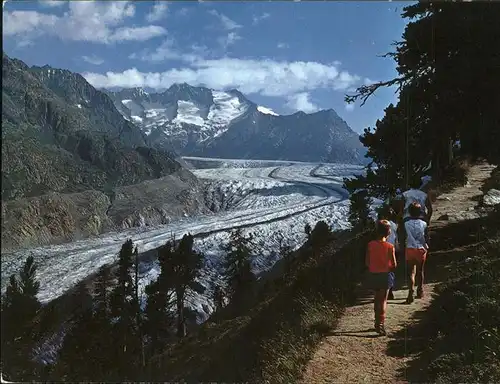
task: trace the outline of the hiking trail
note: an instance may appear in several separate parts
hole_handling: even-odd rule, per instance
[[[408,327],[415,320],[411,317],[418,311],[425,311],[431,302],[434,289],[439,282],[439,277],[436,282],[424,283],[425,298],[417,299],[410,305],[404,304],[409,290],[401,289],[394,291],[395,300],[388,300],[386,324],[387,336],[383,337],[377,335],[373,329],[374,318],[373,307],[373,299],[367,291],[360,295],[355,305],[347,307],[335,330],[327,335],[320,343],[312,358],[305,366],[301,383],[407,383],[404,373],[409,363],[419,355],[405,353],[405,357],[391,356],[387,353],[389,342],[397,339],[397,335],[404,335]],[[454,222],[477,218],[479,214],[473,209],[477,204],[477,197],[482,194],[481,188],[485,180],[489,177],[494,167],[485,163],[471,166],[467,175],[468,181],[465,186],[459,187],[448,193],[440,195],[433,204],[433,213],[430,230],[431,238],[430,260],[435,252],[439,254],[439,249],[432,249],[432,233]],[[448,220],[437,220],[444,215],[448,215]]]

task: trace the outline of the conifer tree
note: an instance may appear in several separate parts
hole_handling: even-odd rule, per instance
[[[129,238],[122,247],[119,254],[118,267],[116,274],[117,283],[112,295],[111,308],[111,315],[116,318],[113,328],[112,334],[114,351],[113,359],[116,363],[116,371],[117,379],[122,380],[132,378],[137,372],[137,363],[140,356],[140,347],[138,344],[136,317],[135,290],[132,277],[133,269],[133,242]]]
[[[366,189],[362,189],[354,192],[350,196],[349,221],[352,227],[355,231],[359,231],[368,226],[370,221],[370,214],[369,207],[371,200]]]
[[[370,179],[361,177],[362,182],[376,184],[381,188],[398,186],[404,188],[412,176],[431,164],[434,180],[440,182],[453,157],[453,141],[460,140],[460,154],[475,157],[484,157],[492,163],[500,162],[500,116],[498,112],[500,75],[498,68],[498,50],[496,42],[500,37],[500,26],[498,22],[498,6],[490,2],[420,2],[404,7],[403,17],[409,19],[401,40],[395,44],[397,50],[388,54],[397,64],[398,78],[359,87],[357,94],[345,96],[348,103],[357,100],[366,101],[379,87],[397,86],[400,93],[397,105],[386,108],[384,118],[377,122],[375,130],[366,129],[361,141],[368,149],[368,155],[378,167]]]
[[[330,241],[332,233],[328,224],[324,221],[318,221],[311,233],[311,244],[315,249],[319,249]]]
[[[33,332],[33,320],[41,306],[36,296],[39,291],[39,283],[36,279],[36,267],[33,256],[29,256],[26,260],[19,274],[19,281],[13,274],[10,278],[6,291],[2,298],[1,318],[2,334],[2,371],[6,378],[16,381],[21,381],[30,380],[35,373],[36,367],[32,360],[32,350],[35,342]]]
[[[92,309],[92,297],[86,287],[85,283],[79,283],[75,289],[72,295],[71,301],[73,309],[71,312],[73,315],[62,346],[58,353],[57,368],[58,374],[62,380],[79,381],[89,381],[100,378],[95,375],[95,370],[100,362],[96,360],[94,343],[99,334],[96,334],[96,330]]]
[[[166,248],[167,252],[163,256],[167,275],[169,276],[175,292],[176,300],[177,326],[177,333],[178,337],[184,337],[186,333],[184,311],[185,297],[187,292],[193,284],[200,271],[203,264],[203,260],[202,255],[193,250],[194,238],[190,235],[184,235],[176,247]]]
[[[251,291],[253,283],[256,279],[251,267],[251,262],[252,254],[250,249],[252,236],[244,237],[240,228],[231,233],[229,243],[223,248],[226,252],[223,265],[224,269],[224,276],[227,288],[227,292],[232,304],[236,307],[240,305]]]
[[[312,229],[310,224],[308,223],[307,223],[304,228],[304,231],[307,237],[307,242],[310,242]]]
[[[224,303],[225,295],[223,288],[218,284],[216,284],[214,288],[213,299],[214,303],[215,311],[216,312],[222,308],[224,307]]]
[[[280,243],[280,247],[279,252],[280,257],[283,261],[284,265],[284,272],[285,276],[287,276],[291,274],[293,266],[293,248],[288,244]]]
[[[175,250],[173,241],[165,244],[158,249],[158,259],[160,267],[160,273],[157,279],[146,286],[145,291],[147,298],[145,312],[144,330],[150,341],[150,354],[155,354],[159,352],[170,335],[170,329],[172,322],[171,310],[175,301],[174,298],[174,287],[170,270],[169,262],[171,255]]]
[[[108,265],[104,265],[99,269],[94,286],[93,297],[93,307],[94,311],[93,322],[95,329],[93,332],[94,336],[93,355],[97,364],[94,367],[95,378],[101,380],[107,377],[106,374],[112,370],[114,363],[112,360],[114,349],[112,346],[111,305],[111,301],[113,278],[111,273],[111,269]]]

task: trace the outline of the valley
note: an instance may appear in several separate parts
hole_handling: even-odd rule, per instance
[[[242,228],[245,234],[252,233],[254,246],[253,268],[257,273],[269,269],[278,259],[277,252],[280,244],[288,244],[295,248],[305,241],[304,227],[307,223],[313,226],[318,220],[324,220],[334,229],[344,229],[348,227],[347,219],[348,203],[346,192],[342,188],[342,178],[361,173],[363,167],[355,165],[261,161],[185,158],[184,160],[203,185],[206,204],[213,213],[178,219],[166,225],[143,227],[114,232],[70,243],[26,249],[2,254],[2,292],[10,275],[17,272],[28,255],[33,255],[38,266],[38,274],[41,285],[39,299],[46,303],[60,296],[79,281],[96,272],[102,265],[112,263],[116,260],[120,247],[128,237],[138,245],[141,259],[141,288],[159,274],[155,250],[173,237],[178,238],[189,232],[195,236],[195,248],[205,253],[205,265],[199,283],[205,287],[205,293],[188,298],[187,304],[199,314],[199,321],[204,321],[212,311],[212,291],[214,284],[220,282],[221,245],[227,243],[231,229]]]

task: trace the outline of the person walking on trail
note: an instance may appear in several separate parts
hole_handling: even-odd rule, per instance
[[[398,236],[398,226],[396,222],[397,221],[396,214],[390,206],[386,206],[381,211],[378,216],[379,221],[385,220],[389,223],[390,227],[390,233],[386,241],[394,246],[396,255],[398,254],[400,249],[399,245]],[[394,300],[393,287],[390,287],[388,294],[388,300]]]
[[[391,232],[391,226],[387,220],[377,221],[376,234],[376,239],[368,243],[365,261],[369,271],[369,282],[370,288],[374,290],[375,331],[381,335],[386,335],[385,326],[384,326],[386,314],[388,291],[393,286],[394,280],[394,275],[392,271],[397,265],[394,246],[386,241]]]
[[[421,217],[421,206],[417,203],[412,203],[409,207],[410,219],[404,223],[406,236],[405,258],[410,282],[408,296],[406,302],[410,305],[414,300],[414,294],[415,284],[417,287],[417,298],[422,298],[424,294],[424,273],[425,263],[429,247],[428,243],[429,239],[428,234],[428,225]]]

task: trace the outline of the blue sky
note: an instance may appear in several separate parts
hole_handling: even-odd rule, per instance
[[[361,109],[358,105],[347,107],[343,101],[345,93],[364,83],[395,77],[395,65],[391,59],[376,57],[393,49],[391,43],[400,39],[406,23],[400,16],[404,2],[148,2],[32,1],[10,1],[4,4],[3,25],[4,51],[10,56],[18,58],[30,65],[48,65],[81,73],[95,87],[140,87],[160,91],[178,81],[218,89],[237,88],[253,101],[284,115],[301,110],[309,113],[319,109],[333,108],[358,133],[383,116],[383,109],[398,96],[390,89],[380,90]]]

